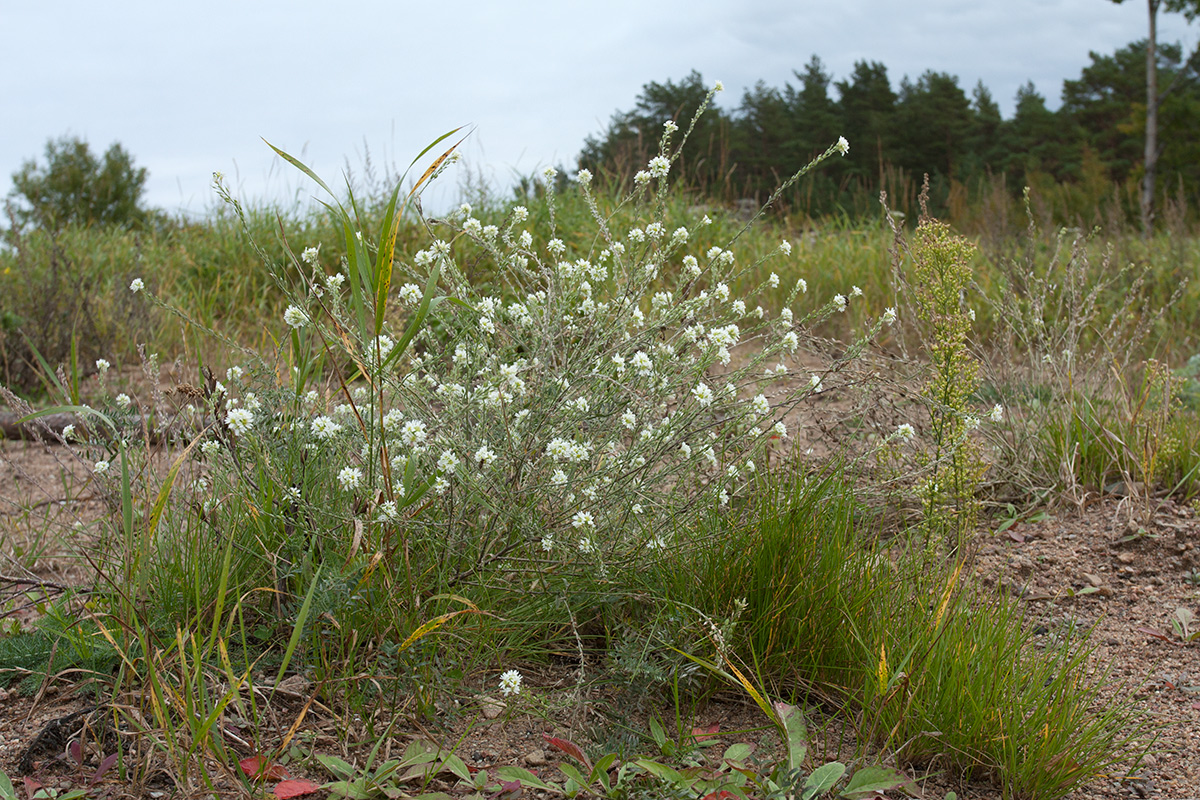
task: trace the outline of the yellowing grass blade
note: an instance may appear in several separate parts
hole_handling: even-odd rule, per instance
[[[960,559],[957,567],[954,573],[948,581],[942,595],[941,601],[935,615],[934,623],[933,627],[936,629],[940,624],[964,565],[965,561]]]
[[[434,618],[421,625],[406,638],[397,652],[402,652],[429,633],[435,630],[452,619],[463,614],[485,613],[476,609],[462,609],[457,611],[445,613]]]

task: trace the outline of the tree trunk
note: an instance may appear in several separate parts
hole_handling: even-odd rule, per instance
[[[1158,116],[1158,105],[1156,27],[1156,15],[1161,0],[1148,0],[1149,12],[1149,34],[1147,43],[1146,66],[1147,93],[1146,98],[1146,127],[1144,141],[1144,173],[1141,190],[1140,206],[1143,231],[1146,236],[1151,235],[1154,216],[1154,207],[1158,151],[1157,138]]]

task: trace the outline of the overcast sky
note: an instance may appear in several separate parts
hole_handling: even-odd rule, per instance
[[[334,186],[346,162],[360,169],[366,148],[376,163],[405,165],[435,137],[460,124],[474,127],[464,151],[467,165],[445,179],[454,188],[474,174],[500,186],[549,164],[571,166],[586,136],[601,131],[615,111],[630,108],[644,83],[684,78],[693,68],[727,86],[721,104],[732,109],[755,80],[780,87],[816,53],[836,79],[846,78],[858,59],[884,62],[894,85],[929,69],[954,73],[968,92],[982,78],[1008,116],[1016,89],[1030,79],[1055,107],[1065,78],[1078,78],[1091,50],[1106,54],[1146,34],[1146,3],[1136,0],[1117,6],[1107,0],[742,0],[609,0],[605,3],[507,1],[503,2],[344,2],[227,0],[128,2],[0,0],[0,109],[0,196],[11,190],[10,176],[27,159],[41,156],[47,139],[68,134],[85,138],[100,152],[119,140],[149,172],[148,201],[156,207],[200,213],[215,204],[210,175],[222,170],[243,199],[282,199],[314,193],[291,167],[283,168],[262,138],[301,156]],[[1159,40],[1195,46],[1200,30],[1177,14],[1159,19]]]

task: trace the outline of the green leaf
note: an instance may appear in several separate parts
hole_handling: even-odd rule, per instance
[[[829,762],[813,771],[806,782],[802,796],[804,798],[810,798],[826,792],[836,784],[846,772],[846,766],[839,762]]]
[[[318,753],[314,755],[318,762],[331,774],[337,777],[345,779],[352,777],[354,773],[354,769],[351,765],[337,757]]]
[[[312,607],[313,600],[321,575],[323,565],[317,568],[296,620],[275,681],[277,687],[281,682],[298,646]]]
[[[651,718],[649,724],[651,735],[657,746],[661,749],[666,742],[666,735],[662,726],[656,718]]]
[[[877,766],[860,768],[852,776],[847,786],[840,792],[839,796],[851,800],[856,800],[902,787],[912,786],[912,781],[902,773],[892,768]]]
[[[557,793],[561,792],[560,788],[544,781],[528,770],[515,766],[504,766],[497,768],[496,773],[500,778],[506,781],[519,781],[523,786],[536,788]]]
[[[338,797],[344,797],[350,800],[373,800],[374,794],[364,788],[357,781],[337,781],[325,784],[324,788],[328,789],[333,796]]]
[[[568,781],[574,781],[581,788],[586,787],[589,783],[588,779],[572,764],[564,762],[558,765],[559,770],[568,778]]]
[[[780,702],[774,702],[773,709],[785,734],[788,757],[788,769],[799,769],[803,762],[807,751],[807,732],[803,715],[797,707]]]
[[[748,743],[735,743],[727,748],[723,755],[723,759],[726,761],[742,763],[752,753],[753,749]]]
[[[470,771],[460,757],[454,754],[450,754],[446,758],[441,768],[448,770],[462,780],[471,783],[471,778]]]
[[[689,785],[695,781],[689,779],[681,773],[670,767],[647,759],[637,759],[634,763],[649,773],[661,779],[676,786],[685,787]]]
[[[394,261],[394,250],[398,231],[400,214],[396,210],[396,202],[400,188],[399,184],[394,189],[384,215],[374,273],[375,287],[375,321],[374,332],[377,337],[381,333],[391,281]]]

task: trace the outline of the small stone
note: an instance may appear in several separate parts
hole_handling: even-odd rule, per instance
[[[526,755],[524,759],[527,765],[532,766],[543,766],[548,764],[544,751],[540,749],[535,749]]]
[[[1142,764],[1146,767],[1153,767],[1157,765],[1157,759],[1152,755],[1146,755],[1142,760]]]
[[[1132,564],[1136,560],[1136,556],[1132,553],[1128,552],[1121,552],[1116,556],[1117,560],[1123,564]]]
[[[276,686],[276,690],[286,694],[301,695],[307,693],[311,683],[302,675],[294,674],[279,682]]]
[[[482,696],[479,700],[483,715],[486,719],[493,720],[497,718],[504,713],[506,707],[505,703],[494,698]]]
[[[1088,584],[1094,587],[1099,587],[1103,585],[1104,581],[1102,577],[1093,573],[1083,573],[1084,578]]]

